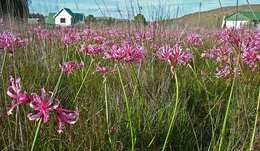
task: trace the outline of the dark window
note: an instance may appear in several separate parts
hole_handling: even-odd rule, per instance
[[[65,18],[61,18],[60,21],[60,23],[65,23],[66,21],[66,19]]]

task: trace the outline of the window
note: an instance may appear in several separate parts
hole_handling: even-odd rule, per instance
[[[60,18],[60,23],[65,23],[66,21],[66,19],[64,18]]]

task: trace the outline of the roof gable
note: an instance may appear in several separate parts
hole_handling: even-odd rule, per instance
[[[73,17],[74,15],[72,11],[68,8],[62,8],[61,10],[54,15],[54,17],[58,16],[63,10],[67,12],[69,15]]]

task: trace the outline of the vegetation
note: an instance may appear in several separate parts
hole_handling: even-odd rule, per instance
[[[140,14],[137,14],[134,18],[134,23],[138,25],[146,25],[147,23],[145,18],[144,15]]]
[[[25,18],[27,17],[29,13],[29,9],[28,5],[29,1],[27,0],[1,0],[0,3],[0,16],[15,17],[21,18]]]
[[[85,19],[85,23],[87,24],[91,23],[95,23],[96,21],[96,17],[95,19],[94,15],[88,15]]]
[[[148,25],[142,31],[132,28],[120,27],[82,29],[74,28],[55,28],[51,29],[27,27],[23,29],[12,27],[14,33],[1,33],[0,38],[1,43],[0,57],[1,62],[0,87],[0,127],[1,131],[0,148],[7,150],[28,150],[32,147],[36,150],[173,150],[177,151],[208,150],[260,150],[259,115],[260,90],[259,61],[253,57],[259,55],[260,46],[253,44],[258,43],[260,34],[245,30],[222,30],[218,31],[208,30],[164,30],[156,25]],[[63,128],[58,125],[61,119],[55,117],[59,110],[53,106],[54,110],[43,108],[36,108],[35,102],[31,102],[40,92],[40,88],[53,92],[53,97],[60,100],[62,107],[70,109],[73,115],[79,111],[79,118],[75,124],[67,120],[77,120],[73,118],[64,118],[67,122],[63,133],[59,134]],[[9,84],[11,74],[16,79],[21,77],[21,90],[17,91]],[[17,98],[13,96],[22,96],[24,101],[12,110],[12,115],[7,115],[10,105],[18,102]],[[47,110],[46,114],[38,117],[33,115],[39,110]],[[24,96],[30,96],[25,102]],[[72,115],[65,113],[66,117]],[[45,94],[42,98],[48,98]],[[28,103],[34,104],[29,107]]]

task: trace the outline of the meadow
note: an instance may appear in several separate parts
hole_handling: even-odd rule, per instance
[[[260,122],[259,118],[260,106],[260,66],[260,32],[244,29],[228,29],[210,30],[198,28],[194,29],[167,29],[157,23],[152,23],[144,27],[127,26],[123,27],[98,27],[84,28],[70,27],[64,28],[60,27],[4,26],[0,34],[0,131],[0,150],[33,150],[37,151],[58,150],[78,151],[85,150],[148,150],[201,151],[260,150]]]

